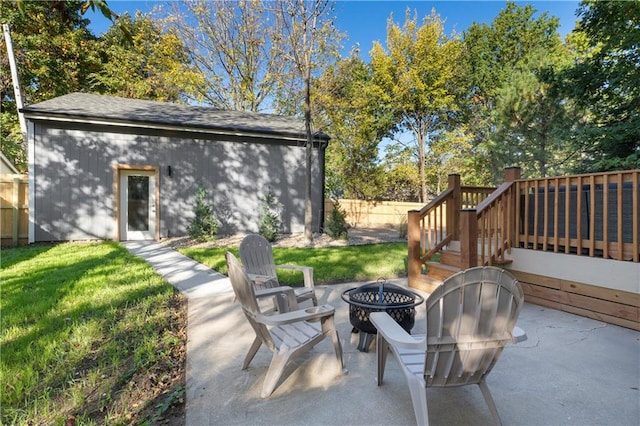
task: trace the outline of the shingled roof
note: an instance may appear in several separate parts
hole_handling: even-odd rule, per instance
[[[167,127],[193,131],[194,130],[240,134],[257,134],[301,139],[305,139],[304,121],[298,118],[267,114],[222,110],[208,107],[140,100],[83,93],[72,93],[22,108],[25,117],[31,119],[51,119],[67,121],[89,121],[107,124],[152,127]],[[320,132],[316,137],[323,139],[329,138]]]

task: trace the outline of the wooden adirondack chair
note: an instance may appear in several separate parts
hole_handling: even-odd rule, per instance
[[[269,297],[279,294],[285,294],[289,301],[288,307],[298,308],[292,287],[276,287],[265,290],[261,296],[257,296],[251,283],[241,264],[232,253],[227,252],[226,257],[230,281],[237,298],[240,302],[245,315],[257,335],[245,358],[242,369],[246,369],[263,343],[274,354],[266,375],[261,395],[264,399],[272,394],[289,362],[312,348],[319,342],[328,336],[332,339],[337,360],[344,374],[348,371],[344,367],[341,343],[334,322],[334,306],[324,305],[270,315],[266,315],[260,312],[257,297]]]
[[[257,234],[248,234],[242,241],[239,248],[241,261],[249,277],[253,283],[256,294],[260,295],[265,290],[274,287],[280,287],[275,269],[285,269],[302,271],[304,287],[293,287],[296,299],[299,303],[311,299],[314,306],[318,305],[314,287],[313,268],[307,266],[287,265],[276,265],[274,259],[272,247],[270,243],[261,235]]]
[[[501,354],[506,344],[526,340],[526,334],[515,325],[524,301],[523,291],[517,280],[508,272],[499,268],[487,266],[471,268],[451,276],[426,299],[427,318],[427,336],[410,336],[390,317],[384,312],[372,313],[370,319],[377,329],[378,386],[382,384],[387,355],[389,351],[396,357],[408,382],[417,424],[428,424],[428,411],[426,393],[426,387],[448,387],[478,384],[496,423],[501,424],[498,412],[486,383],[486,378]]]

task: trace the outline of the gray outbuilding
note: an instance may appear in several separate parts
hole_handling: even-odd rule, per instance
[[[23,108],[28,129],[30,242],[99,239],[113,239],[117,241],[184,236],[194,215],[195,195],[199,185],[207,191],[209,202],[220,225],[219,234],[258,231],[263,197],[271,191],[281,205],[282,232],[303,232],[305,207],[306,141],[303,121],[296,118],[273,115],[221,110],[206,107],[137,100],[81,93],[73,93]],[[325,152],[330,137],[318,132],[315,136],[312,151],[312,199],[314,232],[322,228]]]

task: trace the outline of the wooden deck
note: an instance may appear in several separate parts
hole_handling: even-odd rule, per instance
[[[497,188],[482,189],[462,186],[458,175],[450,175],[448,189],[423,208],[408,212],[408,273],[410,286],[429,292],[449,275],[459,270],[478,265],[500,265],[511,270],[523,284],[527,301],[638,330],[640,326],[640,170],[538,179],[520,179],[519,168],[505,169],[505,182]],[[594,272],[586,276],[599,276],[603,264],[595,260],[607,260],[606,268],[613,272],[589,283],[585,278],[572,279],[570,272],[577,257],[582,258],[579,266],[582,278],[590,267]],[[563,257],[545,257],[539,271],[531,273],[520,260],[539,252]],[[544,263],[556,263],[562,261],[562,267],[555,271],[545,270]],[[469,199],[477,203],[476,208],[470,208]],[[584,258],[595,259],[585,263]],[[518,257],[512,256],[517,249]]]

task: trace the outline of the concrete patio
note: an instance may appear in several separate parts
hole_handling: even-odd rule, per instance
[[[255,335],[235,302],[227,278],[156,243],[126,243],[127,248],[142,257],[189,297],[189,324],[188,328],[186,418],[187,425],[228,425],[232,424],[311,425],[393,425],[416,424],[406,381],[392,359],[388,362],[383,387],[375,384],[375,344],[367,354],[357,350],[357,335],[352,335],[347,306],[340,298],[342,291],[363,284],[355,283],[316,287],[319,301],[334,306],[348,374],[341,375],[334,356],[331,341],[327,339],[295,362],[296,366],[267,400],[258,396],[272,355],[265,347],[260,350],[246,371],[239,368]],[[504,425],[637,425],[640,417],[640,333],[601,322],[526,303],[518,322],[528,335],[528,341],[508,346],[487,380]],[[433,425],[482,425],[491,423],[490,413],[477,385],[462,388],[428,390],[430,420]],[[424,332],[424,304],[418,308],[414,333]],[[392,280],[395,284],[406,285],[406,280]]]

